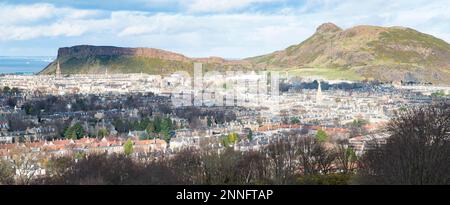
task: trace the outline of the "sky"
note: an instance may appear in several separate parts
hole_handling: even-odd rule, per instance
[[[393,1],[363,0],[130,0],[126,1],[112,0],[44,0],[40,1],[30,0],[0,0],[0,56],[56,56],[58,48],[76,45],[107,45],[127,47],[145,47],[158,48],[181,53],[190,57],[200,57],[217,56],[234,59],[260,55],[283,49],[291,45],[298,44],[313,34],[319,25],[326,22],[332,22],[344,29],[359,25],[400,26],[409,27],[433,35],[450,43],[450,0],[397,0]]]

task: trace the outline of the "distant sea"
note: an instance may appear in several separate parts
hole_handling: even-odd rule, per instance
[[[0,74],[17,74],[30,75],[39,72],[55,59],[55,57],[49,56],[31,56],[33,57],[28,56],[22,57],[24,56],[0,56]]]

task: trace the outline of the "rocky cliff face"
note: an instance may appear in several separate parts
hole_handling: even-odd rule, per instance
[[[81,45],[79,46],[60,48],[58,51],[58,58],[61,59],[74,57],[77,58],[81,58],[93,56],[119,56],[138,57],[155,58],[168,60],[189,62],[191,59],[183,55],[159,49],[149,48],[127,48],[108,46],[99,46]]]
[[[321,25],[316,29],[316,33],[323,33],[321,34],[329,33],[333,33],[342,31],[342,29],[336,25],[332,23],[328,22],[330,23],[325,23]]]
[[[218,57],[196,58],[190,58],[180,54],[159,49],[149,48],[129,48],[105,46],[78,45],[80,46],[66,47],[58,49],[57,59],[40,72],[40,74],[55,74],[57,62],[59,61],[62,74],[96,74],[105,73],[107,69],[109,73],[137,73],[142,72],[154,74],[165,74],[176,71],[189,71],[193,70],[193,62],[202,62],[207,67],[218,67],[222,68],[227,67],[236,67],[251,66],[250,62],[240,61],[231,61]]]

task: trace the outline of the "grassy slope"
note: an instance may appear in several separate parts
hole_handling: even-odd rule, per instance
[[[91,57],[79,58],[62,58],[58,59],[60,63],[61,70],[63,74],[104,74],[107,68],[109,74],[118,73],[136,73],[163,74],[170,74],[177,71],[185,71],[193,75],[193,67],[194,61],[180,61],[168,60],[157,58],[153,58],[134,56],[135,57],[127,56],[89,56]],[[203,63],[203,72],[213,71],[240,70],[248,70],[249,68],[245,66],[222,65],[215,63]],[[40,74],[55,74],[56,70],[56,61],[50,64],[45,69],[40,72]]]
[[[351,81],[363,80],[364,78],[352,70],[351,69],[321,68],[303,68],[299,69],[292,69],[288,70],[289,77],[290,76],[318,76],[331,80],[353,80]]]
[[[63,74],[98,74],[105,73],[106,69],[108,69],[108,73],[139,73],[141,72],[146,73],[165,74],[181,70],[185,70],[187,71],[192,70],[192,63],[187,62],[164,60],[156,58],[135,57],[121,56],[93,56],[85,58],[73,58],[59,59],[61,70]],[[54,62],[41,73],[44,74],[54,74],[56,69]]]
[[[450,45],[444,41],[429,35],[421,33],[411,29],[393,27],[389,28],[370,26],[358,26],[341,32],[322,34],[315,34],[300,44],[291,46],[284,50],[266,55],[249,58],[254,64],[254,70],[289,70],[289,75],[312,76],[320,76],[331,79],[357,80],[364,79],[397,80],[406,75],[426,80],[431,82],[435,81],[444,82],[450,80]],[[59,59],[63,74],[83,73],[81,74],[104,73],[107,67],[109,73],[138,73],[167,74],[181,70],[192,73],[193,62],[185,62],[165,60],[154,58],[118,56],[94,56],[86,58]],[[237,67],[223,66],[216,64],[204,64],[204,71],[238,69]],[[54,74],[56,67],[54,63],[40,73],[44,74]],[[330,41],[333,46],[330,52]]]
[[[450,62],[450,46],[444,41],[429,35],[417,32],[411,29],[394,29],[389,32],[385,32],[380,35],[379,41],[371,43],[377,55],[377,60],[380,62],[403,64],[410,64],[419,66],[423,66],[435,68],[440,68],[440,66],[444,66]],[[385,46],[386,45],[395,45],[397,44],[424,49],[431,49],[433,53],[421,52],[416,52],[409,50],[395,50]]]
[[[433,82],[441,82],[448,83],[450,79],[450,45],[441,39],[406,28],[393,27],[388,28],[369,26],[362,26],[349,29],[341,33],[327,35],[315,34],[300,44],[289,47],[285,50],[248,59],[259,64],[263,64],[273,70],[282,69],[290,70],[289,74],[303,76],[319,76],[330,79],[356,80],[365,79],[378,79],[388,81],[401,79],[406,75],[414,79],[418,79]],[[333,45],[333,57],[330,57],[330,50],[328,45],[331,41]]]

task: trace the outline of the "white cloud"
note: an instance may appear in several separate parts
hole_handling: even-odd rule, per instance
[[[94,25],[93,22],[98,21],[94,18],[100,16],[105,12],[94,10],[85,10],[69,8],[58,8],[50,4],[13,5],[0,4],[0,40],[25,40],[43,37],[65,36],[69,37],[74,36],[80,36],[100,25],[98,24]]]
[[[37,21],[42,19],[51,17],[55,12],[55,7],[49,4],[45,4],[23,5],[17,5],[19,6],[4,4],[0,4],[0,24],[11,23],[21,23],[28,22]]]
[[[373,24],[385,26],[398,25],[412,27],[420,31],[431,34],[449,41],[450,21],[450,2],[442,0],[427,2],[423,0],[399,0],[389,4],[376,1],[343,1],[331,0],[309,1],[302,7],[285,7],[271,13],[257,12],[236,12],[230,13],[224,12],[248,7],[254,4],[267,2],[272,0],[246,0],[242,1],[204,0],[188,0],[194,4],[185,5],[187,11],[176,13],[159,13],[128,11],[113,11],[78,9],[65,7],[56,7],[50,4],[12,5],[0,4],[0,48],[3,41],[13,46],[13,41],[25,41],[35,39],[55,45],[55,37],[69,44],[101,44],[105,45],[153,47],[176,51],[193,57],[206,56],[220,56],[233,58],[259,55],[280,49],[299,43],[311,35],[319,24],[326,22],[333,22],[344,28],[362,24]],[[56,52],[57,47],[48,47]],[[200,15],[196,12],[207,12]]]
[[[79,36],[85,33],[89,29],[86,26],[74,23],[66,22],[58,22],[53,24],[45,26],[44,25],[40,26],[35,26],[31,27],[25,26],[14,26],[16,27],[9,26],[0,26],[0,39],[7,40],[24,40],[42,37],[66,36],[68,37]]]
[[[275,2],[281,0],[192,0],[190,1],[186,1],[185,0],[188,11],[193,12],[223,12],[237,9],[241,9],[249,6],[254,4]]]

